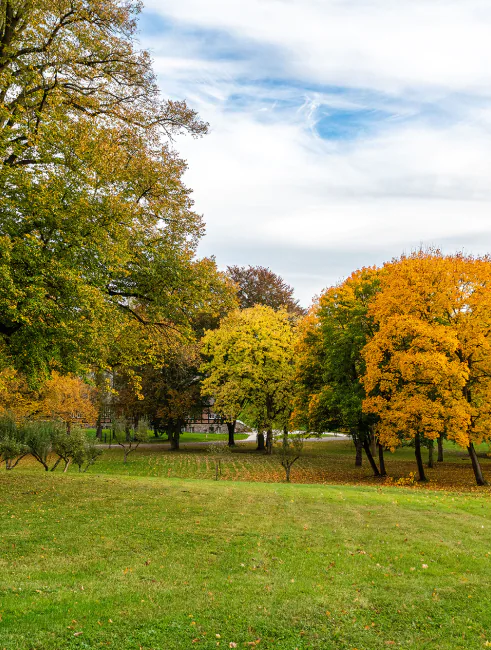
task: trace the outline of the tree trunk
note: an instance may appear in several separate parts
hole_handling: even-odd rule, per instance
[[[363,447],[375,477],[379,477],[380,473],[372,455],[369,440],[365,438],[363,441]]]
[[[228,436],[228,446],[231,447],[235,446],[235,440],[234,438],[236,423],[235,419],[233,422],[227,422]]]
[[[441,434],[437,440],[438,450],[437,462],[443,462],[444,458],[443,453],[443,434]]]
[[[354,440],[355,448],[356,452],[355,461],[355,467],[361,467],[362,465],[362,459],[363,445],[361,441],[357,436]]]
[[[379,462],[380,470],[380,474],[381,476],[385,476],[387,475],[385,466],[384,453],[384,447],[379,442],[378,446]]]
[[[268,455],[272,454],[273,442],[273,432],[271,428],[270,427],[267,431],[266,447]]]
[[[67,460],[65,460],[65,464],[64,468],[63,473],[66,473],[68,469],[71,460],[70,458]]]
[[[418,481],[422,482],[427,481],[426,475],[425,474],[424,469],[421,452],[421,444],[420,435],[418,432],[415,436],[415,453],[418,471]]]
[[[180,430],[176,427],[172,427],[168,435],[170,442],[171,450],[179,450],[180,434]]]
[[[469,456],[470,456],[476,480],[477,485],[481,486],[488,485],[484,478],[482,471],[473,443],[470,443],[468,450]]]
[[[63,458],[59,457],[53,466],[50,471],[55,471],[58,465],[62,459]]]
[[[433,460],[434,450],[434,442],[435,441],[431,440],[428,443],[428,468],[433,468],[434,464]]]
[[[286,476],[286,482],[290,483],[291,482],[290,479],[291,466],[287,465],[285,468]]]
[[[375,456],[377,452],[377,441],[375,436],[373,435],[372,434],[370,441],[371,446],[371,450],[372,456]]]
[[[257,433],[257,449],[258,451],[262,451],[265,449],[265,445],[264,434],[262,431]]]
[[[66,424],[66,431],[67,435],[70,435],[71,431],[72,425],[71,421],[67,421]]]
[[[103,429],[102,424],[102,418],[100,413],[99,413],[96,424],[96,437],[98,440],[102,440]]]
[[[131,440],[131,430],[129,424],[129,422],[127,422],[125,426],[125,436],[126,442],[130,442]]]

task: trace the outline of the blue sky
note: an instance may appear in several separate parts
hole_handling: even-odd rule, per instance
[[[211,126],[210,134],[202,140],[179,139],[176,146],[189,163],[186,181],[193,189],[196,210],[204,215],[208,230],[199,252],[216,256],[218,264],[259,264],[271,267],[293,285],[305,306],[325,287],[337,282],[361,266],[379,263],[424,244],[482,254],[491,249],[491,5],[488,0],[413,0],[401,3],[390,0],[219,0],[147,0],[140,24],[142,45],[151,51],[164,96],[187,100]]]

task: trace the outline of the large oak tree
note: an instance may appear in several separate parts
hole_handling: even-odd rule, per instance
[[[62,372],[80,372],[92,365],[104,365],[111,354],[110,342],[133,322],[163,331],[187,331],[190,317],[198,311],[211,313],[230,296],[229,288],[211,260],[196,260],[195,249],[204,229],[200,217],[193,211],[190,193],[181,180],[186,166],[173,149],[172,138],[181,132],[200,137],[208,128],[184,102],[165,101],[161,99],[149,55],[138,48],[135,36],[140,2],[131,0],[3,0],[0,41],[0,362],[20,369],[34,383],[55,367]]]

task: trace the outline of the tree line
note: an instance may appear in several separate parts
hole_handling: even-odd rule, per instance
[[[110,403],[125,440],[143,436],[139,422],[148,421],[158,434],[165,432],[175,450],[186,421],[209,400],[228,427],[232,446],[236,419],[242,416],[258,430],[258,449],[271,453],[276,429],[285,437],[293,428],[313,433],[333,429],[349,432],[355,444],[358,465],[364,452],[375,474],[385,475],[385,452],[406,443],[414,446],[420,481],[426,479],[421,447],[428,447],[430,465],[435,444],[441,462],[445,438],[468,450],[478,485],[485,483],[475,446],[490,439],[490,336],[489,259],[422,251],[389,262],[382,267],[358,270],[337,286],[328,288],[305,315],[288,284],[266,267],[232,267],[220,272],[213,258],[199,258],[196,250],[205,228],[182,177],[187,166],[175,149],[177,136],[202,137],[209,128],[185,102],[162,98],[149,55],[137,45],[137,21],[141,3],[135,0],[3,0],[0,9],[0,406],[12,415],[15,426],[4,423],[10,435],[25,440],[22,421],[60,420],[70,436],[73,422],[94,417],[100,434],[102,408]]]
[[[347,280],[323,293],[301,326],[297,375],[299,390],[297,394],[295,418],[310,430],[339,427],[349,431],[358,449],[358,464],[364,449],[376,475],[385,474],[384,449],[394,450],[402,444],[413,444],[420,481],[426,480],[421,447],[428,446],[429,466],[433,463],[433,444],[438,444],[438,461],[443,461],[443,440],[451,440],[468,451],[478,486],[485,483],[475,446],[491,440],[490,418],[491,412],[491,259],[461,255],[444,255],[436,250],[416,252],[392,261],[379,268],[366,268],[355,272]],[[378,445],[380,463],[378,468],[371,452],[371,441]]]

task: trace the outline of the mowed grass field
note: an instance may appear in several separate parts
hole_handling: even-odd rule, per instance
[[[474,488],[470,464],[455,447],[446,449],[446,463],[430,471],[430,487],[392,487],[383,480],[372,480],[367,466],[355,470],[350,443],[335,441],[309,444],[291,474],[296,484],[286,485],[278,458],[256,453],[246,444],[224,459],[223,480],[214,482],[214,458],[200,446],[175,453],[154,449],[137,450],[123,466],[121,450],[106,450],[89,472],[47,473],[27,459],[11,472],[0,470],[0,650],[98,648],[153,650],[235,648],[376,650],[380,648],[431,649],[469,649],[491,647],[491,489]],[[412,449],[403,449],[387,460],[388,469],[396,479],[414,470]],[[491,463],[483,458],[484,471],[491,477]]]
[[[104,648],[146,650],[234,647],[373,650],[391,647],[410,649],[477,649],[491,645],[491,504],[488,492],[462,494],[391,488],[217,482],[174,479],[21,472],[0,473],[0,648],[17,649]]]

